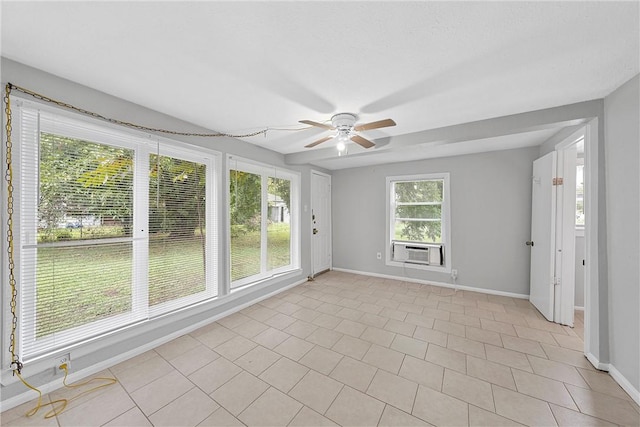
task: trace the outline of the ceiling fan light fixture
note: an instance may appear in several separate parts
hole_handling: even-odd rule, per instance
[[[338,140],[336,147],[339,156],[346,154],[346,145],[349,140],[349,132],[340,131],[337,138]]]
[[[331,126],[327,124],[308,120],[301,120],[300,123],[306,124],[325,129],[338,131],[333,136],[325,137],[306,145],[305,148],[312,148],[332,138],[336,138],[340,141],[337,146],[339,155],[346,153],[347,143],[351,141],[366,149],[374,147],[375,143],[357,134],[357,132],[362,131],[382,128],[397,125],[392,119],[386,119],[373,122],[356,125],[359,116],[352,113],[339,113],[331,116]]]

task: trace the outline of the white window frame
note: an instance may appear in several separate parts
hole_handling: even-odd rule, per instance
[[[192,149],[185,147],[178,147],[160,142],[159,155],[166,156],[206,165],[206,180],[207,184],[205,189],[206,211],[206,217],[205,221],[207,232],[205,238],[207,251],[206,262],[206,286],[204,291],[149,307],[149,317],[153,318],[171,311],[215,297],[219,295],[219,290],[217,282],[217,270],[216,266],[218,258],[217,254],[218,220],[218,210],[214,207],[220,203],[216,198],[216,186],[218,166],[216,160],[219,156],[213,156],[201,149]],[[158,154],[154,151],[146,154],[147,162],[150,154]],[[148,215],[148,205],[144,212]],[[148,178],[146,181],[148,186]]]
[[[231,292],[261,283],[268,279],[280,275],[300,270],[300,250],[301,244],[300,221],[300,190],[301,176],[299,172],[277,167],[232,155],[227,155],[226,178],[230,179],[231,170],[238,170],[262,176],[261,215],[262,221],[266,221],[268,217],[268,187],[267,183],[268,177],[289,179],[291,183],[290,194],[290,261],[288,265],[269,270],[267,264],[267,226],[261,226],[261,264],[260,273],[231,282],[231,216],[227,208],[227,246],[229,255],[228,259],[227,278]],[[230,202],[230,182],[228,180],[226,188],[226,199]]]
[[[38,179],[22,180],[22,149],[28,141],[23,136],[21,123],[24,108],[35,109],[43,117],[35,135],[30,135],[37,138],[41,130],[128,149],[134,149],[134,212],[132,236],[113,240],[133,243],[133,274],[131,312],[94,322],[56,333],[55,340],[51,337],[43,337],[25,353],[25,339],[34,334],[23,334],[25,329],[34,329],[33,321],[27,324],[20,320],[17,332],[17,352],[24,363],[32,363],[47,357],[63,348],[76,347],[136,323],[143,322],[220,296],[218,281],[218,239],[219,233],[218,218],[221,164],[219,152],[164,138],[115,125],[12,95],[12,110],[13,143],[12,158],[14,185],[14,250],[16,280],[20,287],[17,304],[19,316],[27,306],[35,310],[35,280],[28,284],[21,267],[27,252],[21,248],[36,250],[37,233],[22,234],[24,223],[37,223],[37,209]],[[161,154],[205,164],[207,172],[206,198],[207,202],[207,274],[205,291],[152,307],[148,305],[148,186],[149,154],[157,154],[159,147]],[[3,348],[8,348],[8,332],[11,327],[10,317],[5,314],[9,312],[10,290],[3,289]],[[21,194],[24,185],[36,186],[26,194],[34,196],[25,201]],[[7,353],[1,356],[3,366],[9,366],[10,361]],[[53,122],[50,118],[56,119],[55,130],[51,128]],[[7,271],[7,263],[3,260],[3,271]],[[6,199],[1,204],[6,213]],[[3,234],[6,235],[6,224],[3,224]]]
[[[386,176],[386,251],[385,262],[387,266],[406,268],[447,273],[451,272],[452,259],[450,205],[451,205],[450,192],[450,175],[447,171],[442,173],[418,174],[395,176]],[[395,223],[395,205],[394,182],[421,181],[424,180],[443,180],[443,198],[441,206],[441,238],[444,251],[444,264],[440,266],[411,263],[404,263],[392,260],[392,243],[395,239],[394,225]]]

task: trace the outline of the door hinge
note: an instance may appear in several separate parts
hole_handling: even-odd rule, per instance
[[[552,179],[552,185],[556,186],[559,185],[563,185],[563,178],[561,177],[557,177]]]

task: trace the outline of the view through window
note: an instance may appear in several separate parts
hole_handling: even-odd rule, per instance
[[[298,222],[297,203],[299,184],[299,175],[288,171],[235,159],[232,159],[229,173],[229,188],[230,246],[231,268],[230,276],[232,288],[242,286],[276,274],[298,268]]]
[[[19,269],[21,288],[21,339],[23,356],[27,359],[87,338],[101,335],[116,328],[216,296],[217,290],[211,257],[215,231],[210,225],[214,214],[212,192],[213,156],[165,141],[155,141],[93,121],[63,116],[26,104],[15,112],[19,121],[20,177],[18,186],[20,197]]]

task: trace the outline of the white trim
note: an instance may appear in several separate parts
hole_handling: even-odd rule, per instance
[[[342,272],[382,278],[428,285],[432,285],[451,289],[483,293],[491,295],[503,296],[521,299],[528,299],[530,295],[502,291],[455,284],[420,279],[400,276],[396,276],[376,273],[339,268],[333,268],[333,270]]]
[[[584,313],[585,308],[582,306],[574,306],[574,310],[577,311],[583,311]]]
[[[231,308],[223,312],[217,314],[203,321],[196,323],[158,339],[119,355],[92,365],[91,366],[69,374],[67,382],[72,383],[87,377],[150,350],[181,336],[187,334],[243,309],[301,284],[305,283],[308,279],[304,279],[285,286],[267,294],[240,305]],[[0,401],[0,411],[5,411],[22,404],[33,400],[33,392],[27,388],[25,392],[15,396],[6,400]],[[55,380],[37,387],[44,394],[49,393],[63,387],[62,378],[58,378]],[[235,300],[247,293],[238,293],[228,297],[224,301],[225,303]]]
[[[633,386],[628,380],[628,379],[621,374],[614,366],[610,364],[609,367],[609,373],[611,376],[623,389],[635,402],[636,404],[640,405],[640,391]]]
[[[584,275],[584,304],[585,308],[584,327],[584,353],[588,355],[594,352],[600,355],[600,324],[599,295],[599,234],[598,230],[599,218],[598,210],[599,206],[598,190],[599,170],[599,121],[597,117],[588,122],[585,128],[584,144],[585,152],[584,198],[585,220],[585,255],[586,265]],[[591,294],[597,295],[594,299]]]
[[[608,372],[610,368],[610,364],[605,363],[601,363],[599,360],[593,353],[588,352],[584,355],[590,363],[598,370]]]

